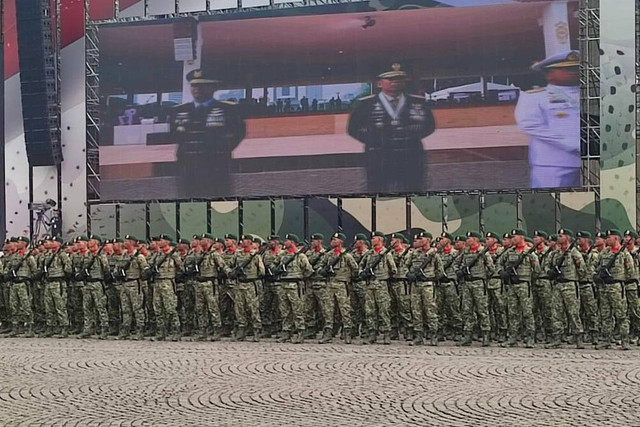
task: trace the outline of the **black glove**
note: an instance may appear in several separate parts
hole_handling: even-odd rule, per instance
[[[416,276],[415,272],[408,272],[406,277],[409,282],[415,282],[417,280],[417,276]]]
[[[509,272],[505,271],[504,271],[500,273],[501,280],[505,283],[510,283],[511,279],[511,275]]]
[[[459,282],[465,278],[465,272],[461,269],[460,269],[456,271],[456,276]]]

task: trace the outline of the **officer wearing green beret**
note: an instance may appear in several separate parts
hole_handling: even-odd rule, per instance
[[[547,345],[551,344],[556,332],[554,323],[557,319],[555,312],[551,279],[547,273],[552,267],[552,262],[554,251],[547,244],[548,234],[542,230],[535,230],[533,233],[533,243],[536,248],[534,252],[538,258],[540,266],[539,272],[535,276],[531,286],[532,302],[532,307],[537,341],[543,341],[542,335],[544,335]]]
[[[25,332],[23,329],[25,325],[27,329],[25,337],[34,337],[34,317],[32,309],[32,301],[31,294],[29,290],[29,282],[36,273],[37,267],[36,261],[28,247],[29,241],[28,237],[21,236],[16,239],[14,255],[4,268],[4,274],[8,279],[10,293],[9,298],[12,327],[9,336],[14,337]]]
[[[504,284],[507,290],[507,309],[509,320],[509,340],[502,346],[509,347],[516,346],[518,336],[521,329],[526,348],[533,348],[535,344],[535,329],[530,288],[534,276],[539,272],[540,264],[537,256],[528,249],[525,239],[527,235],[523,229],[513,229],[510,233],[512,245],[502,258],[500,268]]]
[[[348,285],[348,291],[351,303],[353,327],[352,332],[352,338],[365,335],[366,329],[364,303],[365,305],[366,287],[366,282],[356,275]],[[351,254],[359,265],[368,250],[368,237],[363,233],[357,233],[354,237],[353,249]]]
[[[408,95],[405,91],[409,77],[399,64],[393,64],[392,69],[379,75],[378,82],[379,94],[361,98],[350,115],[348,126],[348,134],[364,144],[368,191],[373,192],[408,191],[417,191],[424,188],[424,150],[421,140],[435,131],[435,120],[423,96]]]
[[[193,246],[199,246],[198,239],[193,242],[185,237],[178,239],[177,252],[181,258],[183,263],[183,268],[179,273],[176,282],[177,308],[182,334],[188,336],[192,335],[195,321],[195,311],[194,278],[196,271],[195,265],[197,261],[193,251]]]
[[[627,242],[626,247],[627,252],[631,255],[634,261],[635,269],[635,277],[631,280],[626,281],[624,285],[625,289],[625,294],[627,301],[627,310],[630,327],[630,341],[636,342],[640,333],[640,300],[638,297],[638,282],[640,281],[640,277],[638,277],[640,270],[640,252],[635,243],[638,238],[638,234],[633,230],[627,229],[624,233],[624,240]]]
[[[44,301],[46,316],[46,328],[42,336],[50,337],[54,334],[56,328],[60,328],[60,336],[64,337],[68,336],[68,329],[69,323],[67,310],[66,291],[66,283],[65,279],[72,273],[72,267],[71,262],[67,254],[61,250],[61,239],[57,238],[49,238],[45,244],[48,253],[42,258],[42,272],[45,283],[44,290]]]
[[[179,172],[180,197],[227,196],[232,194],[231,180],[232,168],[232,152],[244,138],[246,133],[245,124],[236,106],[229,102],[215,100],[213,96],[219,82],[206,71],[197,69],[190,72],[186,78],[190,85],[193,101],[175,107],[170,120],[172,137],[179,146],[176,153]]]
[[[585,260],[587,272],[586,276],[580,280],[579,284],[580,294],[580,310],[582,323],[585,330],[588,335],[587,339],[595,345],[597,343],[600,326],[599,322],[598,303],[598,291],[593,281],[593,274],[595,270],[595,262],[597,257],[598,251],[596,244],[592,244],[592,234],[587,231],[577,231],[576,235],[578,246]]]
[[[222,335],[226,337],[231,335],[233,331],[235,322],[235,317],[233,300],[234,296],[234,290],[237,285],[237,280],[234,278],[226,277],[220,284],[219,302],[221,315],[222,329]],[[235,265],[236,252],[238,251],[238,238],[236,234],[228,233],[223,236],[224,245],[223,243],[224,250],[221,255],[226,266],[230,268]]]
[[[276,259],[282,250],[281,237],[274,234],[267,237],[267,249],[262,256],[265,267],[265,273],[263,290],[260,302],[260,308],[262,319],[262,324],[263,330],[262,337],[267,338],[279,334],[280,330],[281,318],[278,305],[277,296],[280,283],[276,281],[272,271]]]
[[[391,333],[391,340],[398,340],[401,333],[406,340],[412,340],[413,330],[409,284],[406,277],[408,270],[404,262],[410,251],[409,239],[402,233],[391,233],[391,240],[392,254],[398,270],[395,276],[389,278],[390,309]]]
[[[502,256],[507,249],[501,243],[503,236],[493,232],[486,232],[485,234],[487,247],[489,248],[488,252],[493,261],[494,267],[494,272],[487,283],[487,298],[492,334],[499,344],[506,341],[507,331],[506,305],[505,296],[500,276],[497,271]]]
[[[100,330],[99,339],[106,339],[109,331],[109,319],[107,309],[107,298],[104,291],[105,285],[105,275],[110,272],[109,260],[103,251],[107,244],[99,235],[91,234],[89,238],[87,245],[88,250],[83,258],[80,274],[75,278],[85,282],[82,289],[83,313],[83,331],[77,338],[87,338],[91,336],[92,332],[92,325],[96,324],[100,324]],[[97,313],[97,320],[94,313]]]

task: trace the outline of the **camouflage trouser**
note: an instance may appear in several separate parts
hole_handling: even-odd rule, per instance
[[[30,286],[32,302],[32,307],[34,322],[35,326],[42,326],[46,324],[46,320],[44,304],[44,283],[41,281],[34,281]]]
[[[325,310],[327,314],[325,318],[325,328],[333,328],[333,324],[335,308],[337,306],[342,322],[343,328],[348,329],[347,328],[351,329],[353,326],[351,315],[352,310],[347,292],[347,288],[346,283],[342,282],[334,281],[328,284],[326,291],[327,298],[325,305]]]
[[[262,319],[263,328],[277,328],[281,320],[278,304],[277,296],[279,285],[278,283],[270,282],[264,282],[263,289],[260,300],[260,308]]]
[[[304,306],[306,329],[309,330],[316,330],[316,326],[320,326],[320,329],[329,327],[327,325],[333,323],[333,311],[329,312],[327,305],[328,295],[327,290],[327,286],[325,282],[312,282],[307,288],[304,298]],[[327,319],[331,316],[331,320]]]
[[[82,290],[84,286],[84,282],[72,281],[67,289],[68,293],[68,309],[70,324],[75,328],[81,328],[83,325],[83,302],[82,304],[83,297]]]
[[[506,309],[505,296],[502,289],[502,283],[500,278],[493,278],[489,280],[487,288],[488,305],[490,318],[491,330],[507,330],[507,324]]]
[[[366,316],[364,306],[365,306],[366,286],[366,282],[363,281],[351,282],[351,283],[348,289],[349,296],[351,301],[353,326],[357,331],[364,328]]]
[[[12,323],[18,323],[23,322],[29,324],[33,324],[32,300],[28,289],[28,285],[24,282],[17,282],[10,285],[10,302]]]
[[[390,298],[388,290],[388,285],[386,280],[380,280],[372,279],[367,284],[365,298],[365,312],[367,328],[370,333],[377,330],[381,332],[389,332],[391,327],[389,311],[390,305]]]
[[[390,308],[390,319],[392,328],[398,330],[411,331],[413,330],[411,310],[411,304],[409,288],[409,283],[404,279],[398,279],[396,280],[389,280]]]
[[[219,304],[221,315],[221,320],[223,327],[228,330],[232,330],[234,323],[234,303],[233,299],[234,295],[234,291],[233,290],[236,285],[235,283],[231,283],[227,280],[222,282],[219,287],[220,291],[219,296]]]
[[[630,285],[625,285],[625,294],[627,302],[627,312],[629,321],[630,334],[637,337],[640,333],[640,301],[638,297],[638,289],[637,284],[634,283]]]
[[[156,322],[156,318],[154,309],[153,304],[153,286],[149,282],[143,281],[141,286],[143,294],[143,308],[144,308],[147,326],[152,330],[155,328]]]
[[[211,320],[211,325],[218,330],[221,326],[219,302],[217,296],[217,284],[214,284],[211,280],[201,282],[199,281],[193,282],[193,286],[195,299],[195,307],[198,317],[198,326],[201,328],[206,328],[209,324],[209,317]]]
[[[627,305],[623,294],[622,283],[604,284],[600,289],[600,309],[602,321],[602,334],[605,340],[610,342],[612,337],[614,326],[614,322],[618,326],[621,337],[626,338],[629,333],[629,322],[627,314]]]
[[[174,289],[174,281],[170,279],[156,279],[153,291],[154,300],[153,298],[154,311],[156,315],[156,322],[158,330],[167,330],[170,326],[174,332],[180,332],[180,326],[177,311],[177,298]]]
[[[559,333],[565,329],[564,326],[567,322],[562,318],[558,318],[555,312],[555,307],[554,294],[551,283],[548,279],[537,279],[532,285],[531,291],[532,295],[533,312],[535,321],[535,327],[536,331],[544,332],[547,337],[551,336],[554,333]],[[561,331],[557,329],[557,322],[559,319],[562,323]]]
[[[182,325],[183,331],[192,330],[195,326],[195,300],[194,289],[192,284],[192,280],[189,280],[184,283],[178,283],[176,288],[177,292],[177,309],[181,325]]]
[[[472,334],[475,328],[477,320],[481,332],[490,332],[490,325],[487,292],[483,280],[464,281],[461,286],[462,294],[462,303],[464,319],[464,330],[465,334]]]
[[[131,280],[117,286],[117,290],[119,291],[119,298],[121,306],[122,316],[122,327],[126,328],[133,329],[132,321],[135,319],[136,328],[140,330],[144,329],[144,317],[143,298],[140,281],[136,280]]]
[[[554,283],[552,286],[554,322],[554,332],[557,334],[563,333],[565,329],[564,325],[568,319],[570,329],[573,334],[583,334],[583,327],[580,319],[579,312],[580,305],[579,300],[579,295],[577,295],[577,282],[572,281],[563,283]]]
[[[305,330],[305,326],[302,302],[300,298],[300,291],[299,287],[303,286],[302,282],[297,283],[291,282],[281,282],[278,291],[278,299],[279,309],[282,316],[282,332],[291,332],[295,326],[295,330]]]
[[[84,324],[85,331],[92,327],[92,325],[96,324],[93,308],[97,311],[101,328],[107,328],[109,319],[106,307],[107,301],[101,282],[86,282],[83,288],[83,302]]]
[[[422,333],[424,329],[424,317],[426,317],[428,330],[433,334],[437,333],[438,327],[438,320],[434,296],[434,282],[417,282],[411,284],[411,305],[414,331]]]
[[[597,333],[600,325],[598,313],[597,291],[592,284],[593,283],[580,283],[580,302],[583,328],[593,333]]]
[[[104,291],[106,299],[106,307],[108,315],[108,322],[112,330],[118,330],[120,326],[121,321],[120,310],[120,296],[118,291],[113,284],[105,284],[105,288]]]
[[[59,326],[66,327],[69,325],[68,318],[66,300],[66,285],[62,279],[51,279],[46,282],[44,290],[44,302],[46,314],[46,322],[47,326],[51,327],[56,325],[56,322]]]
[[[258,280],[238,283],[234,290],[234,304],[236,323],[237,327],[242,328],[246,328],[250,322],[254,331],[262,328],[261,319],[259,310],[258,291]]]
[[[525,338],[532,337],[534,330],[534,323],[532,307],[532,300],[530,295],[529,284],[525,283],[513,284],[507,285],[507,298],[509,325],[509,334],[512,339],[516,338],[521,327]]]
[[[461,331],[463,328],[463,322],[460,310],[461,300],[456,289],[456,283],[452,281],[453,282],[441,282],[436,285],[435,292],[435,296],[438,320],[440,320],[439,324],[441,328],[447,327],[455,331]]]
[[[11,324],[10,296],[10,292],[9,285],[3,282],[0,286],[0,322],[7,324]]]

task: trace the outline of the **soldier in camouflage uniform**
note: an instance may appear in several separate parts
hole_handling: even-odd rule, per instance
[[[413,237],[413,251],[405,258],[405,265],[408,269],[407,279],[410,284],[412,319],[414,329],[413,340],[409,345],[422,345],[424,334],[424,320],[425,316],[432,346],[437,346],[438,319],[436,310],[434,289],[436,281],[445,276],[443,264],[436,248],[431,247],[432,234],[428,232],[420,232]]]
[[[223,336],[228,336],[232,333],[234,325],[234,308],[233,306],[234,290],[237,283],[235,279],[230,278],[226,278],[221,282],[220,287],[219,302],[221,314]],[[237,248],[237,236],[233,234],[227,234],[224,236],[225,246],[225,250],[222,256],[223,260],[227,266],[234,265]]]
[[[153,287],[144,273],[141,278],[141,284],[143,295],[143,306],[145,313],[145,335],[154,336],[156,332],[156,318],[153,306]],[[140,253],[147,259],[147,263],[151,264],[158,252],[157,241],[152,240],[140,244]]]
[[[154,259],[149,268],[154,298],[153,303],[156,316],[157,332],[154,340],[159,341],[165,340],[169,330],[173,331],[172,341],[180,341],[181,337],[179,320],[177,310],[177,299],[175,291],[175,279],[178,273],[182,268],[182,261],[180,257],[173,248],[177,245],[166,235],[160,235],[158,243],[159,252]]]
[[[533,348],[535,344],[534,335],[534,324],[531,295],[530,291],[532,279],[539,272],[539,263],[538,258],[531,249],[528,249],[525,241],[526,233],[523,229],[515,229],[510,232],[513,245],[503,257],[501,261],[500,270],[504,285],[507,290],[507,301],[509,321],[509,340],[501,345],[505,347],[512,347],[517,345],[519,332],[522,328],[526,348]]]
[[[558,348],[561,344],[560,336],[563,329],[563,323],[561,319],[568,318],[570,329],[574,337],[576,346],[579,350],[584,348],[582,337],[583,329],[579,313],[580,308],[578,283],[580,279],[584,279],[587,273],[586,264],[580,251],[572,244],[573,232],[565,228],[558,230],[558,239],[559,249],[551,254],[550,268],[546,271],[546,275],[552,279],[552,285],[554,325],[554,340],[544,348]]]
[[[47,327],[43,334],[44,337],[51,337],[54,333],[55,326],[61,327],[61,337],[67,337],[69,324],[68,317],[66,299],[66,285],[65,278],[71,275],[72,271],[71,261],[66,253],[60,250],[62,242],[61,237],[51,237],[45,243],[45,247],[48,252],[43,259],[42,271],[44,275],[45,284],[44,291],[44,301]]]
[[[392,254],[398,271],[395,276],[389,278],[389,292],[391,299],[390,310],[391,328],[391,340],[398,340],[400,332],[406,340],[412,340],[413,330],[409,284],[406,278],[408,270],[404,262],[410,251],[408,240],[404,234],[400,233],[392,233],[391,238]]]
[[[11,331],[11,315],[9,301],[10,290],[8,281],[9,282],[3,274],[0,278],[0,333],[5,333]],[[12,243],[9,238],[5,240],[2,251],[2,256],[0,259],[0,272],[4,272],[6,266],[11,260],[13,253]]]
[[[390,345],[390,331],[391,325],[389,312],[390,298],[388,290],[388,280],[397,274],[397,270],[391,250],[385,247],[385,234],[379,231],[374,231],[371,236],[372,247],[365,255],[359,264],[361,272],[360,277],[366,281],[365,306],[365,315],[367,327],[369,333],[368,344],[376,344],[378,333],[383,332],[383,344]],[[362,342],[367,345],[367,340]]]
[[[364,306],[366,291],[366,281],[362,280],[357,276],[348,285],[348,289],[352,310],[352,320],[353,322],[352,337],[364,336],[366,326],[365,319],[366,318]],[[357,263],[360,264],[364,256],[368,250],[367,241],[367,236],[361,233],[355,234],[354,248],[351,253]]]
[[[448,332],[452,339],[458,340],[463,330],[463,322],[460,310],[460,303],[459,286],[457,277],[455,273],[456,265],[456,261],[461,257],[461,253],[452,246],[453,236],[447,232],[443,232],[438,243],[440,248],[439,256],[442,261],[445,274],[439,280],[435,290],[438,317],[440,329],[439,332],[439,340],[444,340]]]
[[[184,271],[178,271],[176,278],[176,283],[177,311],[180,322],[182,335],[190,335],[191,330],[187,320],[188,315],[187,310],[187,283],[189,278]],[[190,247],[191,243],[189,239],[184,238],[180,238],[177,243],[177,249],[176,253],[180,256],[183,266],[186,265],[187,258],[190,257]]]
[[[32,300],[32,305],[34,317],[34,332],[39,334],[46,328],[46,322],[44,304],[44,284],[42,276],[39,273],[32,278],[30,285]],[[38,269],[42,265],[41,260],[46,251],[44,248],[44,240],[37,241],[36,247],[33,253]]]
[[[299,236],[288,233],[285,237],[284,250],[276,258],[274,264],[271,269],[280,284],[278,296],[279,307],[282,318],[282,332],[277,342],[285,342],[290,340],[294,343],[302,343],[304,339],[304,333],[305,327],[303,307],[300,294],[303,290],[303,280],[314,273],[307,257],[297,246],[300,242]],[[292,330],[295,326],[297,335],[292,338]]]
[[[314,274],[306,281],[306,288],[304,298],[304,305],[306,329],[306,338],[313,338],[317,335],[318,329],[323,328],[323,333],[322,340],[325,341],[333,337],[333,329],[327,329],[327,324],[332,325],[332,320],[328,320],[327,315],[333,317],[333,312],[329,313],[327,310],[327,284],[325,279],[316,269],[317,265],[324,256],[326,252],[323,245],[324,236],[318,232],[311,235],[311,242],[309,250],[305,253],[311,265],[314,270]]]
[[[101,253],[101,244],[104,246],[101,238],[96,235],[90,235],[88,245],[89,251],[84,258],[81,275],[75,279],[84,279],[83,298],[84,331],[77,338],[86,338],[90,336],[93,325],[97,323],[94,314],[94,310],[97,311],[101,329],[99,339],[106,339],[109,327],[108,320],[108,315],[106,307],[107,303],[104,288],[105,273],[109,273],[109,262],[105,254]]]
[[[106,256],[109,263],[109,271],[105,272],[104,291],[107,302],[106,307],[108,316],[109,328],[109,335],[115,336],[119,333],[121,324],[120,301],[120,294],[114,283],[113,272],[124,252],[124,240],[119,238],[109,240],[103,252]]]
[[[343,329],[343,337],[346,344],[351,344],[352,337],[351,330],[353,326],[351,312],[351,306],[347,291],[347,285],[359,272],[359,267],[353,256],[343,246],[347,238],[343,233],[338,232],[333,234],[331,241],[331,250],[326,252],[316,269],[327,281],[327,289],[326,310],[327,314],[325,328],[332,329],[334,318],[333,313],[336,306],[342,319]],[[332,342],[332,335],[327,338],[323,337],[320,343],[328,343]]]
[[[33,327],[34,319],[32,309],[32,301],[28,286],[31,279],[35,274],[37,269],[36,261],[28,247],[30,242],[28,238],[21,236],[16,239],[15,246],[16,251],[10,262],[5,267],[4,273],[8,280],[10,291],[10,296],[9,300],[12,323],[12,329],[9,335],[14,337],[22,333],[25,325],[27,329],[25,337],[34,337]]]
[[[534,244],[537,248],[535,252],[538,258],[540,266],[539,272],[534,278],[532,285],[532,297],[534,318],[536,331],[544,334],[547,344],[550,344],[554,336],[557,332],[555,322],[559,320],[555,313],[551,279],[547,273],[551,269],[553,256],[555,252],[546,245],[547,233],[541,230],[534,230]]]
[[[584,277],[580,279],[579,286],[581,310],[581,320],[584,328],[589,334],[587,339],[595,345],[598,341],[599,329],[598,300],[597,291],[593,282],[593,275],[595,271],[595,267],[594,262],[597,257],[598,251],[595,247],[591,248],[591,234],[586,231],[577,231],[576,235],[578,242],[578,246],[582,253],[586,264],[586,272]]]
[[[214,247],[214,238],[210,233],[205,233],[201,235],[200,246],[194,249],[196,265],[199,265],[199,270],[195,278],[194,288],[195,292],[195,304],[198,317],[198,325],[200,329],[199,333],[196,337],[196,341],[204,341],[207,337],[207,326],[211,324],[212,334],[211,341],[218,341],[221,337],[221,321],[218,296],[219,292],[219,281],[221,276],[225,274],[226,268],[220,252],[225,241],[218,242]]]
[[[265,267],[259,252],[253,249],[253,240],[252,236],[246,235],[241,236],[242,245],[241,249],[235,252],[235,257],[231,261],[225,263],[230,270],[229,275],[230,279],[237,281],[234,290],[234,304],[236,323],[236,341],[244,341],[246,336],[246,329],[250,323],[253,330],[254,341],[258,342],[261,334],[262,324],[259,310],[258,289],[258,280],[265,275]]]
[[[502,285],[502,281],[497,271],[493,271],[495,272],[489,280],[487,286],[488,305],[491,329],[498,343],[506,342],[507,328],[506,305],[504,291]],[[501,258],[508,248],[499,244],[498,235],[492,232],[488,232],[485,234],[487,246],[490,248],[488,252],[491,256],[494,264],[494,269],[496,270]],[[502,236],[502,241],[510,245],[510,236],[508,233]]]
[[[133,340],[140,340],[144,338],[144,315],[142,285],[140,279],[143,272],[149,268],[146,258],[138,251],[138,239],[134,236],[130,235],[126,235],[124,245],[126,252],[120,255],[116,268],[119,271],[117,285],[121,307],[122,317],[121,329],[119,334],[119,338],[124,339],[128,338],[133,328],[132,320],[135,320],[136,334]]]
[[[614,323],[619,325],[623,351],[630,349],[629,342],[629,323],[627,315],[627,308],[624,284],[636,277],[635,264],[632,257],[621,244],[622,234],[619,230],[611,229],[607,231],[607,248],[599,253],[594,263],[595,269],[594,280],[599,287],[600,299],[600,309],[602,321],[602,338],[594,348],[599,349],[608,349],[611,345]]]
[[[274,235],[268,236],[268,248],[262,256],[266,271],[261,302],[261,311],[263,330],[263,337],[268,338],[280,332],[281,317],[279,310],[277,297],[280,284],[275,279],[270,269],[274,264],[276,259],[282,250],[280,240],[280,236]]]
[[[458,344],[464,346],[471,345],[474,328],[477,320],[482,336],[482,346],[490,346],[490,325],[486,284],[494,272],[493,258],[488,252],[488,248],[482,248],[480,242],[481,234],[470,230],[467,234],[467,246],[456,264],[456,275],[461,282],[463,311],[464,315],[464,339]]]
[[[626,230],[624,233],[624,237],[628,242],[626,248],[633,258],[635,267],[635,275],[633,279],[625,281],[625,294],[627,302],[627,311],[629,320],[630,336],[630,340],[635,342],[640,335],[640,300],[638,297],[638,283],[640,279],[638,275],[640,271],[640,252],[635,245],[635,241],[638,237],[637,233],[633,230]]]
[[[70,257],[72,264],[73,273],[68,283],[68,312],[71,325],[71,332],[74,334],[81,334],[83,327],[82,289],[84,286],[84,280],[79,280],[84,260],[88,253],[87,243],[88,241],[88,236],[79,236],[74,239],[74,253]]]

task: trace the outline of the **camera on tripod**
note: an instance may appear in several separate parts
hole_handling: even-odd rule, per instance
[[[50,199],[46,199],[46,201],[42,202],[33,202],[29,204],[28,208],[32,211],[38,211],[38,215],[42,215],[48,211],[54,208],[57,204],[54,200],[49,198]]]

